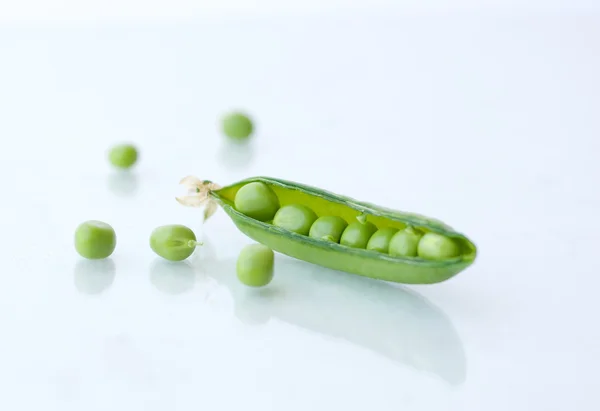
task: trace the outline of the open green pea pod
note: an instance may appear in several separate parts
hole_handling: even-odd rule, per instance
[[[210,181],[189,176],[180,181],[189,189],[189,195],[176,199],[183,205],[195,207],[205,207],[204,216],[206,220],[221,206],[242,233],[280,253],[308,262],[333,269],[376,279],[405,284],[432,284],[447,280],[465,269],[475,261],[477,249],[474,243],[465,236],[440,221],[412,213],[398,211],[359,201],[303,184],[267,177],[253,177],[222,187]],[[376,251],[350,247],[322,238],[315,238],[278,227],[270,221],[261,221],[237,210],[235,206],[236,195],[240,189],[250,183],[262,183],[274,192],[281,207],[296,204],[308,207],[318,216],[332,215],[341,217],[349,222],[358,221],[375,225],[378,229],[390,227],[402,230],[408,227],[416,229],[427,237],[428,233],[451,240],[457,251],[453,256],[441,259],[430,259],[417,256],[394,256]]]

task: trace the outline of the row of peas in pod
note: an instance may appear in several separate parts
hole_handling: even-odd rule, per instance
[[[407,257],[418,257],[431,260],[443,260],[458,256],[461,252],[460,247],[453,239],[434,232],[425,232],[415,227],[408,226],[402,229],[391,227],[378,227],[370,222],[359,219],[353,222],[348,222],[340,216],[330,215],[319,216],[310,208],[302,204],[289,204],[281,206],[279,199],[274,191],[268,186],[261,182],[251,182],[240,188],[236,194],[234,204],[236,210],[251,218],[267,223],[298,234],[336,243],[353,248],[369,250],[394,256]]]

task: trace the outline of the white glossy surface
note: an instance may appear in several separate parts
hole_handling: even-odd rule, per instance
[[[176,26],[104,26],[92,28],[0,29],[0,127],[3,200],[0,204],[2,266],[0,278],[0,409],[7,410],[399,410],[598,410],[597,384],[598,348],[598,249],[600,231],[598,177],[600,82],[600,19],[596,16],[518,16],[448,15],[403,17],[360,15],[210,22]],[[330,271],[277,255],[273,285],[261,291],[247,290],[234,280],[234,259],[247,240],[220,211],[203,231],[207,244],[187,264],[171,265],[156,259],[148,245],[148,235],[157,224],[182,223],[201,231],[200,211],[182,208],[174,200],[180,178],[190,173],[225,184],[255,175],[268,175],[300,181],[375,203],[438,217],[474,238],[481,252],[476,265],[448,282],[432,286],[398,287]],[[117,230],[118,246],[111,259],[96,265],[79,259],[72,246],[73,228],[84,219],[104,219]],[[214,121],[226,110],[237,107],[250,110],[259,129],[249,148],[229,146],[218,133]],[[115,174],[105,162],[105,149],[123,139],[141,146],[141,161],[133,173]]]

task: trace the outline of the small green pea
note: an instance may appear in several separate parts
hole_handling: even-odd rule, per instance
[[[460,253],[460,247],[454,240],[438,233],[431,232],[424,235],[418,245],[418,255],[424,258],[434,260],[440,260],[452,258],[458,256]]]
[[[391,238],[398,232],[398,229],[389,227],[380,229],[372,235],[366,247],[367,250],[371,250],[387,254],[388,252]]]
[[[103,259],[109,257],[113,252],[116,246],[116,235],[114,229],[108,224],[101,221],[94,220],[90,220],[80,224],[75,231],[74,243],[76,251],[83,257],[89,259]]]
[[[138,158],[138,152],[136,148],[132,145],[128,144],[121,144],[115,146],[110,149],[109,154],[109,160],[112,165],[118,168],[122,168],[124,169],[129,168],[135,164]]]
[[[397,256],[412,257],[417,256],[417,250],[419,241],[423,235],[422,233],[409,226],[403,230],[394,235],[390,241],[389,248],[389,254],[392,256]]]
[[[236,194],[234,202],[236,210],[251,218],[264,222],[273,219],[280,206],[279,199],[273,190],[268,186],[261,182],[251,182],[240,188]]]
[[[196,237],[193,231],[187,227],[182,225],[165,225],[155,228],[150,235],[150,247],[155,253],[166,260],[175,261],[182,261],[192,255],[196,247],[202,243],[196,241]]]
[[[256,287],[261,287],[270,283],[273,277],[274,255],[273,251],[269,248],[261,244],[250,244],[242,249],[237,260],[236,266],[237,276],[240,281],[247,286]]]
[[[238,139],[245,139],[249,137],[253,132],[254,128],[252,122],[248,116],[242,113],[238,112],[228,113],[222,120],[222,125],[223,131],[225,135],[231,138]]]
[[[367,245],[370,238],[377,230],[377,228],[373,223],[369,222],[362,223],[359,221],[349,224],[343,233],[340,240],[340,244],[351,247],[356,248],[364,249]]]
[[[348,224],[344,219],[338,216],[321,216],[312,225],[309,232],[310,237],[322,239],[338,243],[343,232]]]
[[[311,227],[317,218],[317,215],[309,208],[303,205],[295,204],[291,204],[282,207],[278,210],[273,219],[273,225],[303,235],[308,235]]]

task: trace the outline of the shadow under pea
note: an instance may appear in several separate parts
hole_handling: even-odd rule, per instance
[[[196,273],[193,267],[186,261],[173,262],[157,257],[152,263],[150,267],[150,281],[158,290],[166,294],[173,295],[180,295],[193,289],[196,282]]]
[[[137,174],[131,170],[113,170],[109,175],[107,179],[107,185],[112,194],[122,197],[127,197],[132,196],[139,190],[139,179]]]
[[[83,259],[76,262],[74,269],[74,284],[78,291],[84,294],[91,295],[99,294],[107,290],[113,283],[116,276],[116,266],[112,259],[108,258],[100,260],[89,260]]]
[[[176,262],[167,260],[157,256],[150,265],[149,275],[150,281],[158,290],[166,294],[173,295],[178,295],[183,294],[195,288],[197,283],[202,287],[206,288],[205,292],[209,292],[211,286],[209,278],[206,274],[206,266],[214,262],[216,257],[216,251],[212,243],[206,236],[200,239],[203,244],[197,247],[194,252],[188,259]]]
[[[247,139],[238,140],[230,138],[224,138],[218,151],[218,156],[219,162],[229,169],[241,169],[250,165],[254,156],[254,150],[252,136]]]
[[[402,286],[327,269],[277,254],[275,264],[275,275],[273,281],[266,287],[255,289],[243,285],[236,279],[234,259],[217,261],[209,267],[210,276],[229,290],[234,300],[235,314],[240,321],[250,325],[263,324],[273,318],[334,338],[338,338],[373,351],[395,362],[436,375],[452,385],[461,385],[466,379],[466,356],[462,342],[452,323],[445,313],[422,296]]]

